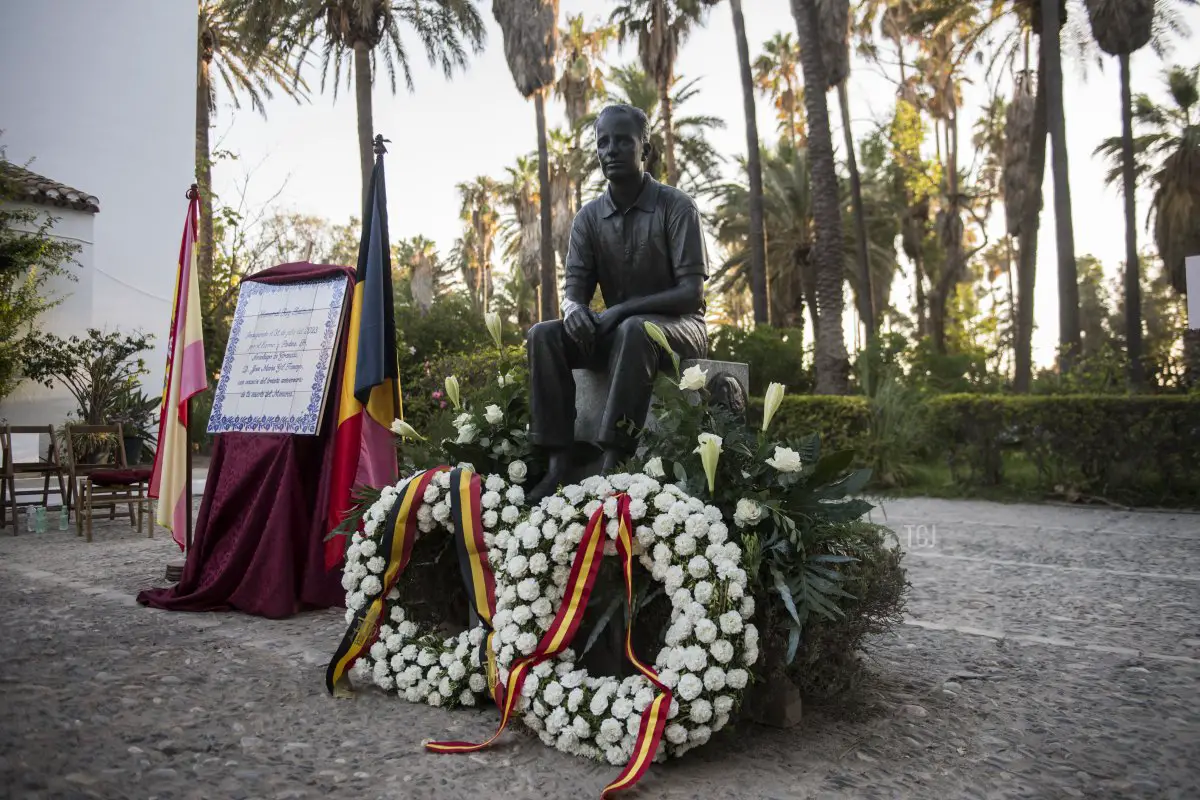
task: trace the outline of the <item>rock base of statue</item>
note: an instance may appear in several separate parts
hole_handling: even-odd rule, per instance
[[[577,443],[591,443],[596,441],[611,383],[610,375],[605,371],[580,370],[573,370],[576,386],[576,406],[575,439]],[[749,365],[744,363],[730,362],[701,359],[691,359],[682,361],[681,369],[698,366],[707,372],[710,388],[722,381],[725,376],[732,377],[741,388],[742,398],[748,397]],[[653,419],[648,418],[647,427],[653,427]]]

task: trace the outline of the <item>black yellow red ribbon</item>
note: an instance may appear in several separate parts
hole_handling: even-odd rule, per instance
[[[481,645],[481,662],[486,666],[489,694],[499,702],[496,692],[498,677],[492,620],[495,610],[495,579],[488,559],[481,514],[481,480],[479,475],[471,471],[455,468],[450,475],[451,516],[454,528],[460,568],[471,606],[472,614],[486,630],[486,636]]]
[[[481,743],[455,742],[429,742],[426,749],[442,753],[470,753],[484,749],[497,740],[509,724],[519,702],[527,674],[538,664],[560,653],[570,645],[583,618],[603,554],[605,519],[602,506],[591,517],[576,553],[566,587],[563,601],[553,622],[533,652],[515,663],[511,670],[503,695],[496,698],[503,714],[498,729],[490,738]],[[621,560],[630,614],[626,630],[626,654],[635,667],[659,689],[659,694],[644,710],[632,757],[619,777],[604,789],[602,796],[631,787],[645,774],[657,751],[672,701],[672,693],[658,678],[657,673],[637,659],[632,646],[632,523],[629,516],[629,497],[621,494],[618,498],[618,530],[617,551]]]
[[[386,560],[380,594],[356,612],[343,639],[333,655],[326,672],[326,689],[332,696],[346,696],[352,693],[347,674],[352,664],[375,643],[387,604],[386,597],[407,565],[417,533],[417,511],[423,501],[425,490],[436,473],[444,471],[446,466],[414,474],[399,492],[399,496],[384,522],[385,533],[380,543],[379,552]]]

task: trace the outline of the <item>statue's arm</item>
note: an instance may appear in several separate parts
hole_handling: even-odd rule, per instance
[[[565,265],[565,278],[562,308],[562,315],[565,320],[578,310],[588,310],[598,282],[597,263],[595,252],[587,230],[587,221],[583,212],[579,212],[573,221]]]

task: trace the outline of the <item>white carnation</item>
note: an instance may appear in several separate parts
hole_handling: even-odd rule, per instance
[[[733,645],[729,641],[722,639],[713,643],[710,649],[710,652],[715,660],[722,664],[727,664],[732,660],[734,653]]]
[[[386,560],[380,556],[375,556],[367,561],[367,569],[372,573],[382,573],[386,565]]]
[[[525,575],[528,567],[528,560],[526,556],[519,554],[512,557],[508,560],[507,573],[514,578],[520,578]]]
[[[736,634],[742,630],[743,624],[740,612],[732,610],[723,614],[719,618],[719,622],[722,632],[728,635]]]
[[[368,539],[363,541],[360,545],[358,545],[361,556],[367,558],[374,556],[377,551],[377,544],[373,541]]]
[[[519,597],[527,602],[531,602],[538,598],[540,594],[540,587],[537,580],[532,577],[523,579],[518,585],[517,592]]]
[[[544,553],[538,552],[529,557],[529,571],[535,575],[539,575],[545,573],[549,568],[549,562],[547,557]]]
[[[520,515],[520,511],[515,505],[507,505],[502,509],[500,517],[504,523],[509,524],[516,522]]]
[[[701,556],[694,556],[688,563],[688,571],[694,578],[698,579],[706,577],[710,571],[710,565],[708,560]]]
[[[487,688],[487,679],[481,673],[472,673],[469,679],[469,687],[472,692],[483,693]]]
[[[705,649],[697,645],[691,645],[685,649],[685,664],[688,670],[699,673],[707,667],[707,653]]]
[[[552,681],[546,687],[543,693],[544,700],[551,706],[559,706],[562,702],[564,698],[564,690],[561,684],[556,681]]]
[[[504,498],[511,504],[517,506],[524,506],[525,498],[524,490],[519,486],[511,486],[507,491]],[[510,465],[510,478],[511,476],[512,465]],[[524,462],[512,462],[515,464]]]
[[[666,727],[664,734],[665,738],[672,744],[683,744],[688,739],[688,729],[677,723],[672,723]]]
[[[488,491],[483,494],[480,501],[481,505],[484,509],[493,509],[500,505],[501,497],[499,493],[494,491]]]
[[[706,700],[701,699],[692,703],[689,716],[692,721],[701,724],[709,721],[712,717],[712,704]]]
[[[704,688],[704,684],[702,679],[693,674],[687,673],[682,676],[679,682],[677,692],[679,697],[686,701],[691,701],[699,696]]]
[[[717,626],[712,620],[705,618],[695,622],[695,635],[700,642],[707,644],[714,642],[716,640],[718,631]]]
[[[747,684],[749,675],[747,671],[743,669],[738,668],[726,672],[726,682],[729,687],[735,690],[743,689]]]
[[[613,717],[619,720],[623,720],[629,717],[633,710],[633,704],[631,700],[623,697],[619,697],[612,702],[611,713]]]
[[[724,688],[726,684],[726,673],[719,667],[714,666],[707,669],[704,674],[703,680],[705,689],[710,692],[717,692]]]
[[[538,638],[533,633],[527,632],[519,635],[515,643],[516,648],[524,654],[527,654],[533,651],[537,644]]]

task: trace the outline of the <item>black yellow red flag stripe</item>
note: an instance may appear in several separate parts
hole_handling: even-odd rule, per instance
[[[497,671],[492,620],[495,610],[495,580],[487,555],[481,512],[481,480],[479,475],[471,471],[456,468],[451,472],[449,490],[451,501],[451,512],[460,567],[474,617],[484,626],[487,634],[481,646],[482,654],[481,662],[485,664],[490,694],[496,698]]]
[[[326,675],[326,688],[333,696],[344,696],[350,693],[347,673],[356,660],[374,644],[387,606],[386,598],[407,565],[417,533],[417,513],[426,489],[436,473],[443,471],[445,466],[415,474],[402,488],[384,523],[385,533],[380,543],[379,552],[386,559],[380,594],[358,611],[328,665]]]

